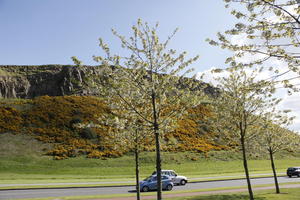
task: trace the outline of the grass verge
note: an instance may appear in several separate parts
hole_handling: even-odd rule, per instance
[[[73,158],[65,160],[54,160],[50,157],[24,157],[19,156],[9,157],[1,157],[0,162],[0,178],[2,183],[34,183],[63,181],[67,182],[72,181],[76,181],[80,182],[88,180],[94,181],[97,180],[134,180],[134,159],[132,155],[127,155],[120,158],[112,158],[107,160],[87,159],[83,157]],[[220,161],[201,158],[195,162],[183,157],[181,162],[172,161],[172,157],[180,156],[185,157],[187,153],[164,153],[164,157],[169,159],[163,163],[163,169],[173,169],[179,173],[191,178],[208,177],[225,176],[234,176],[243,174],[242,160]],[[150,175],[155,169],[155,153],[151,152],[142,154],[141,173],[142,178]],[[269,160],[249,160],[249,168],[251,174],[267,173],[271,173]],[[299,161],[299,159],[294,158],[292,159],[276,159],[277,173],[285,173],[287,167],[296,165]]]
[[[274,190],[256,191],[254,195],[255,200],[299,200],[300,195],[300,191],[299,188],[284,188],[286,189],[282,189],[280,194],[276,194],[275,195]],[[239,194],[235,193],[226,194],[206,195],[187,197],[177,197],[167,198],[165,199],[180,200],[248,200],[249,198],[248,194],[244,192]]]

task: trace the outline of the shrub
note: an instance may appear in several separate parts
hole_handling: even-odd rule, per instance
[[[97,138],[97,134],[92,130],[94,129],[88,128],[84,128],[80,131],[82,132],[79,132],[80,137],[86,139],[95,139]]]
[[[17,132],[21,130],[21,125],[23,121],[22,117],[20,112],[14,108],[5,106],[6,107],[0,107],[0,133],[9,132]]]
[[[73,126],[76,124],[84,122],[83,121],[81,118],[77,117],[75,118],[73,118],[69,123],[71,128],[75,128]]]
[[[104,153],[96,150],[94,150],[90,152],[87,156],[87,158],[94,158],[98,159],[103,157]]]

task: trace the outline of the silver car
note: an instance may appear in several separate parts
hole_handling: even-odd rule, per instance
[[[147,178],[140,182],[140,191],[145,192],[147,192],[153,190],[157,190],[157,176],[154,175]],[[164,190],[168,190],[168,191],[172,190],[174,184],[170,178],[171,177],[166,176],[162,176],[162,189]]]
[[[170,176],[169,177],[173,180],[171,181],[175,184],[173,185],[185,185],[188,181],[187,177],[178,175],[176,173],[174,170],[161,170],[162,175]],[[156,175],[156,171],[155,170],[152,174],[152,175]]]

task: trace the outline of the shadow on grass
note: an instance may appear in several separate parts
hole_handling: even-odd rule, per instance
[[[235,194],[231,195],[218,195],[204,196],[192,197],[186,199],[188,200],[249,200],[249,196],[248,195],[244,195]],[[256,197],[255,200],[266,200],[266,198],[264,197]]]

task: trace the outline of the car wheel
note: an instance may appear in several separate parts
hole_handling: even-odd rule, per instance
[[[149,191],[149,187],[148,186],[144,186],[142,189],[143,192],[148,192]]]
[[[186,183],[186,179],[185,181],[184,179],[180,181],[180,185],[185,185]]]
[[[300,177],[300,174],[297,174],[297,177]]]
[[[293,176],[289,175],[287,176],[290,178]]]
[[[170,183],[169,185],[166,186],[166,190],[171,191],[173,187]]]

